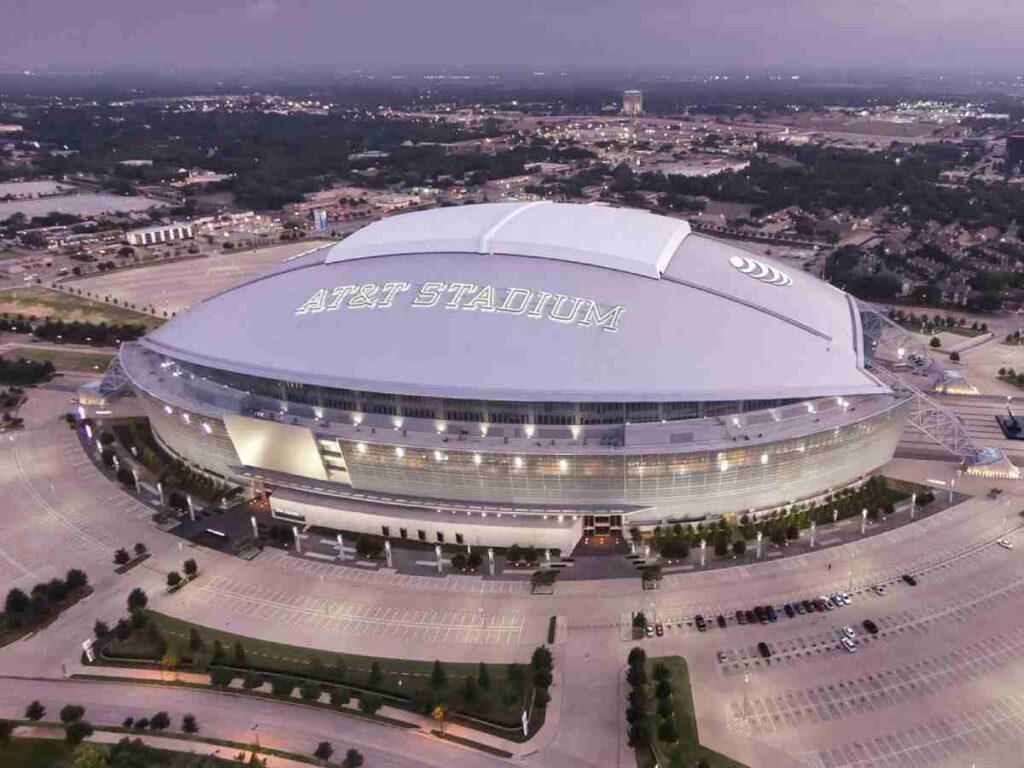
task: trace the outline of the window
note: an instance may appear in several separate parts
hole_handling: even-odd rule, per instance
[[[456,533],[455,536],[456,543],[460,545],[464,544],[464,537],[462,533]]]
[[[382,533],[383,537],[388,538],[390,537],[390,531],[389,526],[385,525],[382,525]]]
[[[405,539],[407,538],[407,529],[403,527],[399,529],[400,537],[400,538]]]
[[[419,531],[418,529],[418,537],[420,541],[426,541],[426,534],[425,530],[420,529]]]
[[[438,543],[444,543],[444,536],[443,532],[437,530],[436,534],[436,538]]]

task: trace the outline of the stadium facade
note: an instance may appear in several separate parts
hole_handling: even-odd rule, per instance
[[[389,218],[196,305],[138,342],[123,345],[119,360],[165,449],[204,471],[271,495],[272,514],[287,522],[427,541],[500,546],[517,543],[568,550],[584,535],[620,532],[623,528],[773,509],[857,482],[891,459],[911,404],[870,374],[857,301],[830,285],[725,243],[693,233],[685,222],[629,209],[545,203],[506,203],[440,209]]]

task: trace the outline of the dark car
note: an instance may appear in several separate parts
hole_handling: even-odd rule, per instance
[[[873,621],[869,619],[865,619],[862,623],[863,628],[870,634],[874,635],[878,633],[878,627]]]
[[[909,574],[903,574],[901,578],[906,583],[911,586],[916,586],[917,583],[916,578]]]
[[[794,618],[796,614],[795,610],[791,604],[787,603],[782,607],[788,618]]]
[[[803,600],[802,605],[807,613],[813,613],[815,610],[813,603],[809,600]]]
[[[735,615],[737,622],[741,625],[745,625],[747,622],[745,612],[742,610],[737,610]]]
[[[823,612],[827,610],[825,603],[819,598],[812,601],[812,604],[815,610],[819,612]]]
[[[767,622],[767,615],[763,607],[764,606],[756,606],[753,610],[755,616],[758,622],[763,624]]]
[[[757,618],[755,615],[754,611],[748,609],[744,613],[746,619],[749,624],[757,623]]]
[[[776,622],[778,618],[777,612],[773,606],[765,606],[766,613],[770,622]]]
[[[694,620],[698,630],[702,632],[706,631],[707,627],[705,619],[702,615],[696,615]]]
[[[724,629],[727,625],[725,617],[722,615],[717,615],[716,621],[719,627]]]
[[[664,632],[663,624],[659,621],[655,626],[656,635],[659,637],[663,636]]]
[[[762,641],[758,643],[758,650],[761,656],[766,659],[771,656],[771,651],[767,643]]]

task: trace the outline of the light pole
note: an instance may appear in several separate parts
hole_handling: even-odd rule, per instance
[[[254,739],[255,743],[255,747],[257,750],[261,749],[258,731],[259,723],[257,722],[250,729],[253,734]]]

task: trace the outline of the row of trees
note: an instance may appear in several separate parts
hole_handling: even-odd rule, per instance
[[[81,595],[88,585],[88,577],[84,571],[72,568],[68,571],[64,579],[54,578],[49,581],[36,584],[28,594],[16,587],[9,590],[5,599],[2,625],[4,629],[15,629],[40,623],[52,615],[67,599]]]
[[[758,532],[778,546],[798,538],[801,530],[809,527],[812,521],[819,525],[831,523],[835,512],[840,520],[857,515],[866,507],[874,520],[882,514],[891,514],[895,508],[895,502],[908,495],[888,488],[883,478],[874,476],[857,489],[849,488],[827,496],[818,504],[803,503],[753,519],[745,514],[740,516],[735,526],[730,525],[723,517],[714,522],[654,527],[653,546],[665,559],[683,559],[704,539],[717,556],[724,556],[731,552],[736,555],[744,555],[750,541],[756,539]],[[929,490],[918,494],[917,503],[923,506],[934,500],[934,496]],[[635,542],[641,539],[639,528],[630,531]]]
[[[136,340],[146,333],[146,328],[140,324],[116,324],[81,322],[66,322],[48,318],[35,326],[32,333],[36,338],[55,343],[90,344],[96,346],[115,346],[120,342]]]

